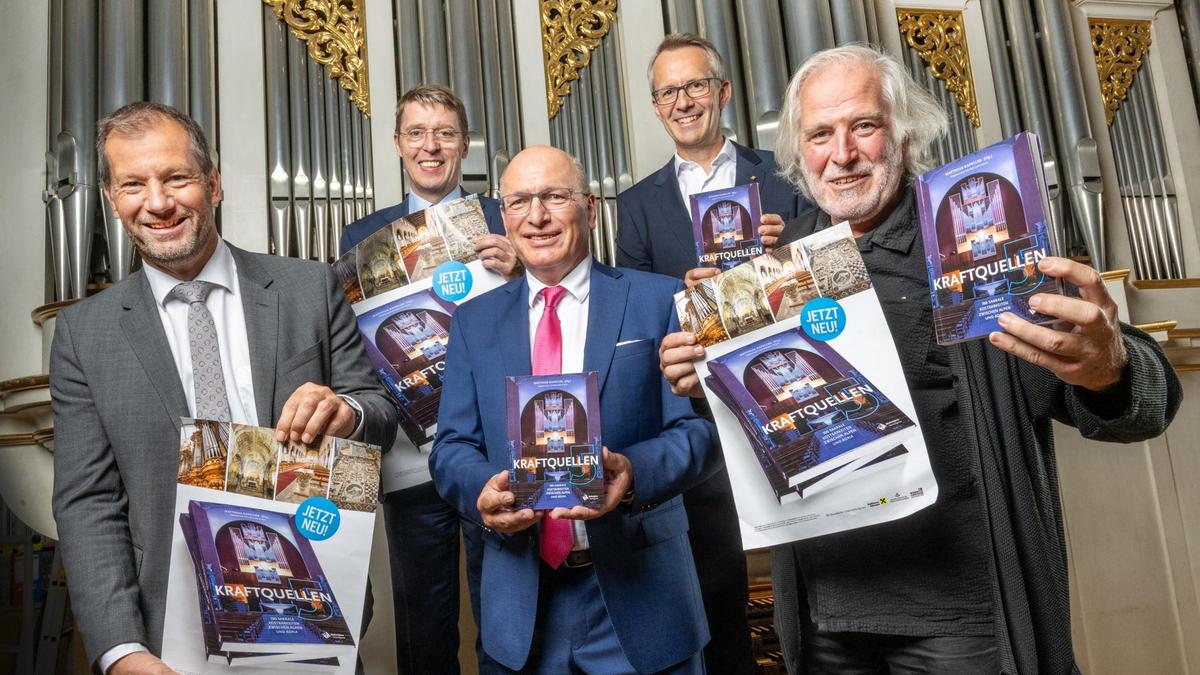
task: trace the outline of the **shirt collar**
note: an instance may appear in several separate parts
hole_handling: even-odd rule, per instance
[[[412,213],[434,206],[435,202],[430,202],[415,193],[410,191],[407,197],[407,203],[409,207],[409,212]],[[443,197],[438,203],[459,198],[465,196],[462,186],[458,185]]]
[[[711,163],[713,172],[721,165],[729,161],[735,161],[735,152],[734,147],[730,139],[725,138],[723,146]],[[682,158],[677,152],[674,157],[675,161],[675,168],[677,176],[686,170],[699,169],[701,168],[699,163]]]
[[[216,249],[195,279],[212,283],[231,292],[235,290],[237,273],[236,264],[230,251],[224,240],[218,237]],[[143,269],[151,288],[154,299],[161,306],[165,305],[169,294],[181,281],[167,273],[144,263]]]
[[[901,253],[906,253],[910,251],[916,235],[916,215],[913,203],[915,199],[912,188],[904,188],[901,199],[884,221],[870,231],[857,238],[857,244],[860,251],[866,251],[872,246],[877,246]],[[828,214],[822,211],[817,218],[816,229],[821,230],[833,224]]]
[[[590,275],[592,264],[592,259],[590,255],[582,261],[557,284],[565,289],[577,302],[582,303],[587,299],[590,288]],[[548,286],[527,271],[526,277],[529,288],[528,304],[532,309],[538,300],[540,291]]]

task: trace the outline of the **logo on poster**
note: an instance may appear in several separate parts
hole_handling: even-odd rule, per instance
[[[441,298],[450,302],[457,302],[465,298],[470,292],[472,285],[472,275],[466,265],[461,262],[452,260],[441,264],[435,269],[432,279],[433,290]]]
[[[322,541],[330,538],[336,533],[340,525],[340,513],[338,507],[329,499],[320,496],[310,498],[301,503],[297,510],[295,518],[297,528],[302,536],[313,541]]]
[[[825,297],[817,297],[805,304],[801,311],[802,327],[806,334],[815,340],[824,341],[832,340],[840,335],[846,327],[846,312],[836,300]]]

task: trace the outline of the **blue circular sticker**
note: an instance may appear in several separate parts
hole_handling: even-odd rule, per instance
[[[432,279],[433,290],[440,298],[452,302],[458,302],[468,295],[472,286],[472,275],[466,265],[458,261],[448,261],[436,267]]]
[[[330,500],[324,497],[311,497],[300,504],[295,515],[296,526],[302,536],[313,541],[322,541],[330,538],[336,533],[340,525],[340,513],[338,507]]]
[[[801,324],[806,334],[812,338],[821,341],[828,341],[837,337],[843,332],[846,322],[846,315],[844,310],[837,301],[826,297],[818,297],[808,302],[801,311]]]

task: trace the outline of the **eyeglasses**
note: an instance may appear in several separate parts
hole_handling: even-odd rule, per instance
[[[409,130],[398,132],[398,136],[403,139],[408,146],[420,146],[428,135],[432,135],[439,144],[446,145],[452,145],[457,143],[460,136],[464,135],[464,132],[453,129],[446,128],[442,129],[427,129],[415,128]]]
[[[506,213],[513,215],[523,215],[529,212],[535,199],[540,202],[545,209],[553,211],[563,209],[572,203],[574,194],[584,194],[572,188],[548,188],[538,193],[518,192],[500,196],[502,210]]]
[[[690,81],[682,85],[665,87],[652,91],[652,99],[656,105],[667,105],[675,103],[681,90],[689,97],[694,100],[709,95],[712,88],[712,82],[724,82],[721,78],[709,77]]]

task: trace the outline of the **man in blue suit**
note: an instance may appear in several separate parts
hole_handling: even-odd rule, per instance
[[[811,206],[777,175],[773,153],[744,147],[722,136],[720,114],[731,98],[731,83],[725,78],[723,60],[712,43],[696,35],[676,33],[665,37],[651,62],[649,72],[653,109],[675,144],[676,155],[661,168],[618,196],[618,265],[684,278],[689,284],[717,273],[717,268],[698,268],[689,203],[691,194],[753,183],[759,186],[763,215],[760,234],[778,236],[784,222],[810,210]],[[749,674],[753,671],[750,637],[745,614],[748,600],[745,558],[742,549],[737,518],[727,475],[723,469],[711,480],[683,496],[692,527],[691,534],[712,640],[706,650],[706,662],[709,672]]]
[[[390,556],[396,635],[398,672],[402,673],[458,673],[459,555],[460,520],[455,509],[439,497],[431,481],[385,494],[382,500]],[[408,214],[446,200],[467,196],[459,182],[461,161],[468,151],[466,110],[463,103],[450,89],[437,85],[420,85],[403,94],[397,104],[394,143],[411,187],[403,202],[380,210],[352,223],[343,232],[339,246],[341,255],[379,229]],[[475,247],[485,267],[509,277],[519,267],[512,247],[505,237],[498,201],[487,197],[479,197],[491,233],[477,238]],[[481,540],[478,527],[467,521],[461,521],[468,562],[467,578],[475,619],[478,624],[478,590]],[[482,671],[487,672],[486,657],[476,645]],[[409,442],[400,434],[397,443]]]
[[[502,180],[502,206],[507,231],[527,274],[460,307],[452,319],[437,437],[429,464],[439,492],[465,516],[484,525],[482,628],[484,648],[493,661],[512,671],[543,673],[703,673],[702,649],[709,636],[687,536],[688,522],[679,494],[710,476],[717,466],[714,427],[694,413],[687,399],[673,396],[655,369],[660,337],[674,329],[673,294],[682,287],[677,280],[598,264],[588,256],[589,230],[595,227],[596,207],[577,162],[558,149],[543,146],[527,149],[513,159]],[[599,372],[605,498],[601,508],[557,508],[548,513],[511,509],[505,377],[533,373],[532,356],[544,372]],[[563,530],[569,546],[556,558],[542,547],[550,532]],[[554,365],[547,371],[543,324],[554,326]]]

